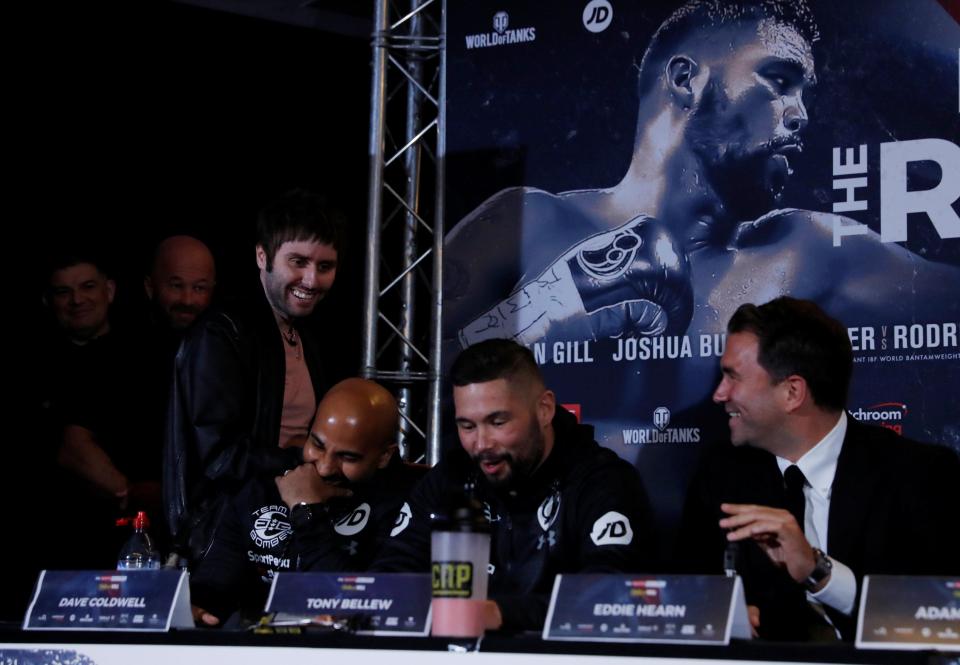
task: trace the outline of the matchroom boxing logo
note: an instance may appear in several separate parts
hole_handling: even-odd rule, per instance
[[[849,414],[858,421],[879,425],[892,430],[902,435],[902,422],[908,413],[907,404],[895,402],[884,402],[865,407],[860,407],[855,410],[850,410]]]

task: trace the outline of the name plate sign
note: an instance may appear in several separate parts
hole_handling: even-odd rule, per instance
[[[542,639],[551,640],[707,644],[728,644],[731,637],[749,639],[751,634],[740,577],[667,575],[656,576],[583,574],[556,576]]]
[[[193,627],[190,603],[188,579],[185,571],[171,570],[46,571],[40,573],[23,625],[23,630],[147,631],[162,632],[174,627]]]
[[[864,577],[856,642],[857,647],[880,649],[960,651],[960,577],[876,576]]]
[[[363,620],[357,633],[377,635],[427,635],[430,627],[431,579],[429,574],[391,573],[278,573],[274,578],[265,611],[303,616],[330,615],[338,618],[360,616]]]

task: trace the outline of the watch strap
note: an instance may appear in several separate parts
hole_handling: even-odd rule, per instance
[[[815,557],[815,564],[814,568],[804,582],[805,588],[809,591],[816,591],[823,581],[829,577],[832,571],[833,563],[827,554],[818,548],[813,548],[813,552]]]
[[[295,530],[304,528],[310,524],[313,519],[313,511],[309,503],[304,502],[300,502],[294,505],[290,511],[289,517],[291,525]]]

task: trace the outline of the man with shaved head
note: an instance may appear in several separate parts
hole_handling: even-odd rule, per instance
[[[248,482],[231,502],[220,523],[210,550],[190,579],[195,620],[204,625],[218,625],[239,608],[244,616],[255,617],[262,608],[271,581],[276,572],[366,570],[380,542],[389,535],[402,502],[417,475],[396,456],[398,413],[395,398],[381,386],[367,379],[351,378],[334,385],[320,402],[303,451],[303,464],[291,467],[281,476],[262,475]]]
[[[145,277],[144,286],[147,296],[156,306],[172,330],[183,332],[209,307],[212,299],[216,277],[214,258],[208,247],[201,240],[185,235],[176,235],[164,239],[156,249],[150,274]]]

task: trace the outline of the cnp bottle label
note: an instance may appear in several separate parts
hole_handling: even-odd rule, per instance
[[[432,588],[434,597],[449,598],[470,598],[473,593],[473,566],[471,562],[455,561],[451,562],[434,562],[432,566]]]

